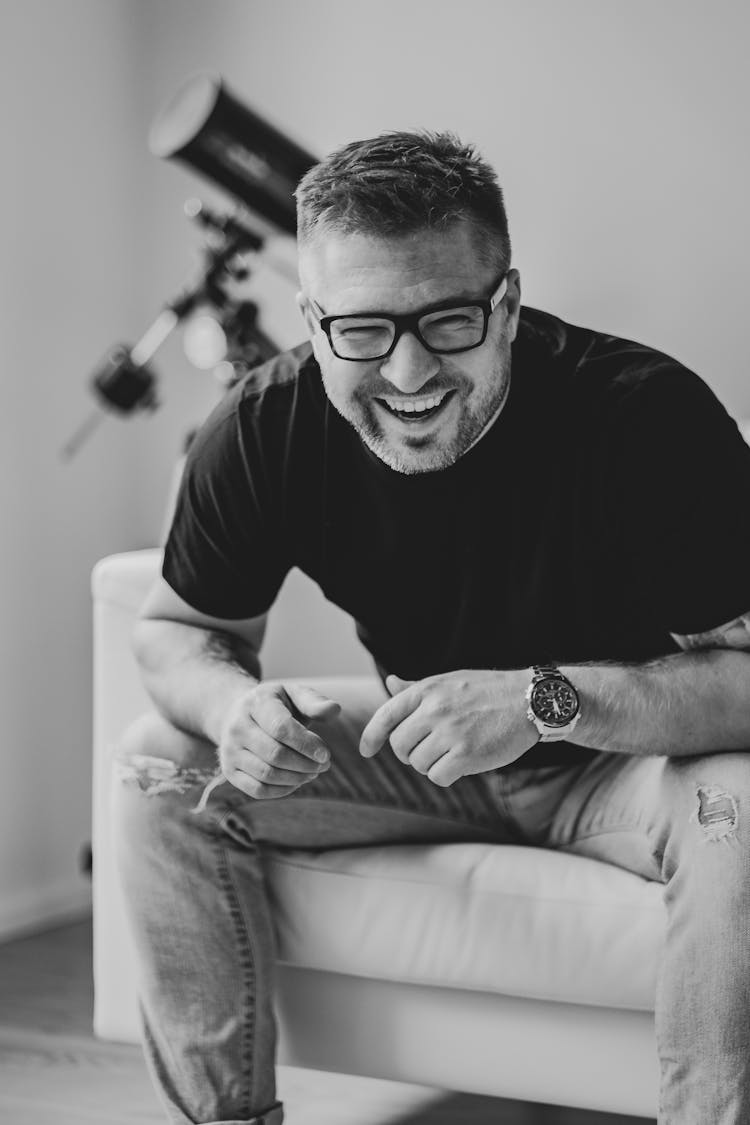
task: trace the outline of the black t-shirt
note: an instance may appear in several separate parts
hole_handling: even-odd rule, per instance
[[[671,634],[695,633],[719,626],[750,609],[750,448],[707,384],[672,358],[636,343],[571,325],[525,306],[512,351],[511,391],[502,413],[479,442],[447,470],[401,475],[377,459],[329,403],[309,345],[303,345],[250,373],[213,411],[191,446],[164,559],[164,578],[181,597],[201,612],[227,619],[260,615],[270,607],[288,570],[296,565],[319,585],[325,596],[350,614],[380,673],[415,679],[462,668],[519,668],[535,663],[638,662],[679,650]],[[571,759],[561,743],[537,747],[523,758],[525,766]]]

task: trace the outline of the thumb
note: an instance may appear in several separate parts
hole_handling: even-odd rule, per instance
[[[386,687],[390,695],[392,696],[404,690],[416,682],[404,679],[394,674],[388,674],[385,680]]]
[[[285,691],[296,710],[302,715],[311,719],[330,719],[340,712],[342,706],[337,702],[324,695],[316,689],[308,685],[296,684],[284,684]]]

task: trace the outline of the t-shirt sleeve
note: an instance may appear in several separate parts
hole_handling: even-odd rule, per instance
[[[670,633],[687,635],[718,627],[750,610],[750,450],[737,425],[708,386],[693,373],[677,365],[652,374],[624,405],[616,437],[617,462],[615,503],[620,505],[624,543],[661,625]]]
[[[263,458],[261,441],[251,422],[243,419],[239,410],[218,409],[207,421],[191,443],[177,497],[175,511],[164,551],[162,575],[178,595],[199,612],[229,620],[258,616],[269,610],[290,567],[277,517],[278,505],[274,500],[271,476]]]

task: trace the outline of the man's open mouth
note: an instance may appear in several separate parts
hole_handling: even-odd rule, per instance
[[[378,398],[375,400],[389,412],[401,420],[410,423],[421,422],[433,418],[443,410],[454,395],[456,391],[451,390],[430,396],[415,396],[411,398],[398,398],[392,395],[387,398]]]

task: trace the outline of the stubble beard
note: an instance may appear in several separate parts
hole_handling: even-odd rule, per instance
[[[422,434],[405,432],[402,440],[398,443],[387,435],[376,407],[371,393],[355,397],[341,405],[331,398],[332,403],[342,418],[352,426],[360,439],[375,456],[392,470],[407,475],[440,471],[451,467],[464,455],[480,435],[487,424],[504,404],[510,386],[510,348],[507,353],[499,355],[496,368],[476,402],[469,406],[468,401],[472,388],[471,382],[464,377],[452,381],[461,410],[452,437],[443,438],[440,432]],[[455,404],[448,404],[447,409],[455,409]]]

